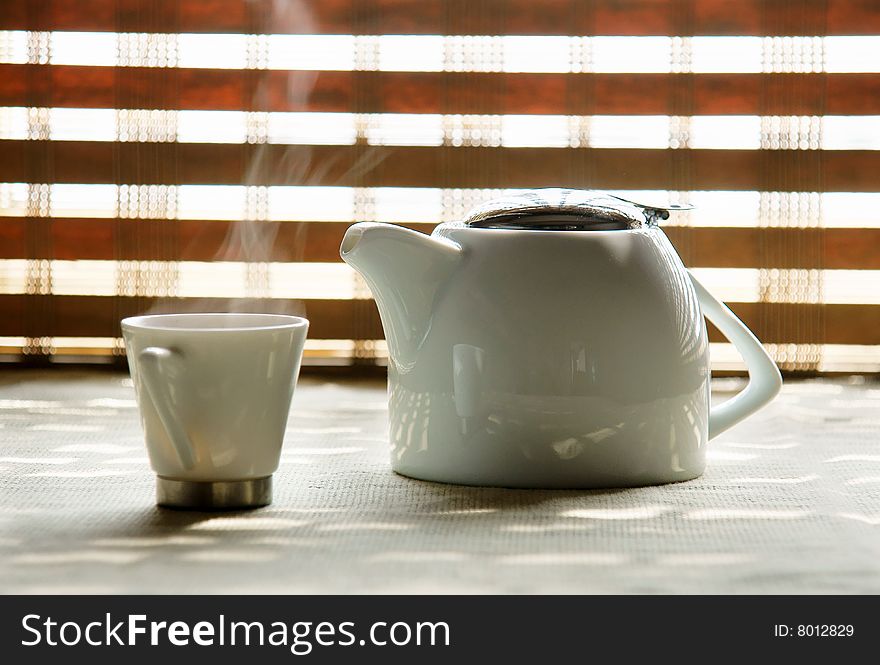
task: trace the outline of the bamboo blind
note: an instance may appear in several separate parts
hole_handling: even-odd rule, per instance
[[[309,354],[324,360],[371,362],[383,356],[382,329],[367,289],[337,257],[342,233],[352,221],[386,220],[428,232],[439,222],[461,218],[469,208],[508,189],[548,186],[599,188],[696,204],[698,209],[669,221],[666,230],[684,260],[761,337],[784,370],[880,372],[880,8],[869,0],[205,0],[14,0],[0,3],[0,351],[14,361],[83,356],[120,357],[119,318],[142,312],[230,310],[305,312],[311,321]],[[724,339],[710,329],[715,367],[737,366]]]

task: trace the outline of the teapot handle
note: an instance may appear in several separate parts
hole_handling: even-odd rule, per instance
[[[709,410],[708,436],[710,440],[757,411],[771,401],[780,391],[782,384],[782,378],[779,370],[760,342],[743,322],[723,303],[717,299],[688,271],[696,292],[703,314],[730,340],[746,362],[749,378],[749,382],[743,390],[732,398]]]

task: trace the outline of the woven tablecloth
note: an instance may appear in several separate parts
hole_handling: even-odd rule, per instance
[[[880,385],[850,381],[789,382],[773,405],[710,443],[708,473],[695,481],[659,487],[609,491],[546,491],[467,488],[416,481],[392,474],[388,465],[385,386],[379,381],[328,382],[304,377],[297,388],[272,507],[244,513],[199,513],[164,510],[154,507],[154,475],[148,467],[130,379],[109,371],[50,370],[4,370],[0,372],[0,592],[13,593],[880,593]],[[716,399],[740,386],[728,379],[714,385]]]

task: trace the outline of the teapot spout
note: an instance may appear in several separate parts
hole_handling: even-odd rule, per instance
[[[448,239],[431,236],[396,225],[377,223],[358,223],[348,228],[340,248],[340,257],[362,276],[375,298],[389,347],[391,360],[399,371],[405,371],[413,365],[418,351],[430,327],[432,311],[445,283],[462,257],[462,247]]]

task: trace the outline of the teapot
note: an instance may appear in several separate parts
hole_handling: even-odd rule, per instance
[[[341,258],[362,276],[374,296],[388,344],[389,428],[392,470],[412,478],[457,484],[527,488],[598,488],[652,485],[693,479],[704,473],[707,442],[767,404],[781,390],[781,374],[759,341],[729,308],[712,296],[685,266],[658,223],[683,206],[648,206],[602,192],[552,188],[515,193],[479,206],[463,221],[439,224],[430,236],[390,223],[358,223],[348,228],[340,247]],[[749,381],[742,391],[719,406],[710,406],[709,346],[704,315],[734,344],[748,365]]]

